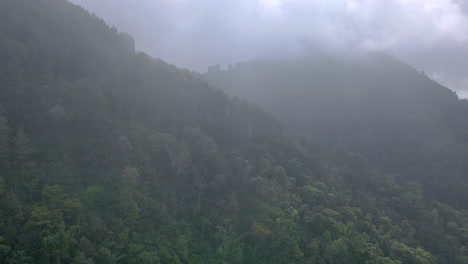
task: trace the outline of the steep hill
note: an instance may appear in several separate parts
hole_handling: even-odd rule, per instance
[[[357,55],[345,57],[317,52],[317,54],[282,60],[260,59],[241,63],[228,70],[209,71],[203,77],[215,86],[230,94],[249,99],[275,114],[280,121],[299,131],[305,131],[327,148],[343,145],[352,151],[360,152],[375,165],[406,180],[423,182],[425,194],[464,208],[468,207],[468,198],[465,194],[468,189],[468,168],[465,158],[468,154],[468,124],[465,120],[468,110],[468,102],[457,98],[455,93],[431,80],[424,74],[387,56],[377,54]]]
[[[63,0],[1,0],[0,5],[0,201],[0,263],[467,263],[467,214],[435,200],[424,199],[419,185],[396,182],[392,176],[381,173],[359,155],[338,148],[330,158],[325,157],[314,142],[283,127],[269,114],[247,101],[229,97],[187,72],[134,50],[132,37],[107,26],[104,22],[80,8]]]

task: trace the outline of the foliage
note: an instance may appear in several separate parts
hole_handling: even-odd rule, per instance
[[[119,33],[80,8],[62,0],[0,0],[0,102],[3,106],[0,118],[0,262],[5,263],[436,263],[466,263],[467,213],[435,200],[425,199],[418,184],[399,183],[391,176],[378,171],[359,155],[341,149],[331,159],[322,154],[313,141],[285,130],[271,115],[244,100],[228,97],[187,72],[141,53],[135,53],[127,35]]]
[[[240,63],[226,70],[211,71],[201,76],[213,85],[232,95],[248,98],[273,113],[282,122],[292,128],[304,132],[313,137],[328,150],[343,145],[367,158],[373,165],[398,176],[399,180],[421,182],[425,196],[446,202],[458,208],[468,209],[468,197],[465,193],[468,188],[468,167],[464,159],[468,154],[468,125],[463,121],[468,111],[468,101],[459,99],[455,93],[433,81],[424,74],[396,60],[380,54],[330,54],[317,49],[307,54],[289,59],[259,59]]]

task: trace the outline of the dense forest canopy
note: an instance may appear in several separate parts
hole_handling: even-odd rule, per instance
[[[409,181],[417,180],[423,184],[425,194],[464,209],[468,207],[468,168],[464,158],[468,156],[468,125],[464,121],[468,111],[468,101],[459,99],[455,93],[428,78],[425,74],[382,54],[370,54],[338,55],[312,49],[308,54],[292,59],[259,59],[240,63],[227,70],[211,70],[202,76],[212,84],[230,94],[247,98],[275,114],[280,121],[297,130],[306,132],[327,148],[342,145],[353,151],[361,153],[375,165],[390,173],[397,174],[400,180]]]
[[[307,136],[293,131],[258,106],[238,97],[229,97],[189,72],[135,51],[133,38],[108,26],[99,18],[64,0],[0,0],[0,262],[5,263],[468,263],[468,213],[436,198],[425,198],[419,179],[398,182],[393,175],[384,173],[359,154],[338,147],[329,154]]]

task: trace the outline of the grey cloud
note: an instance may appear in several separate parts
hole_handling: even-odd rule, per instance
[[[456,1],[457,3],[465,13],[466,14],[468,14],[468,2],[465,0],[458,0]]]
[[[219,63],[224,65],[259,56],[296,54],[302,50],[301,40],[306,40],[323,49],[342,50],[357,49],[386,51],[412,65],[453,89],[461,91],[465,88],[468,69],[468,2],[463,0],[327,0],[316,1],[298,0],[158,0],[72,0],[104,18],[110,24],[135,36],[138,49],[182,67],[203,71],[210,65]]]

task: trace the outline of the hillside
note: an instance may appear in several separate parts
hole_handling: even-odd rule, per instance
[[[0,263],[467,263],[468,213],[433,199],[425,199],[418,183],[398,183],[393,176],[382,173],[359,155],[339,148],[329,157],[324,155],[315,142],[284,127],[270,114],[248,101],[229,97],[188,72],[134,50],[132,37],[109,27],[100,19],[64,0],[1,0],[0,8]]]
[[[424,187],[425,195],[444,201],[461,208],[468,206],[468,198],[465,194],[468,189],[468,168],[464,158],[468,155],[468,124],[464,121],[468,111],[468,101],[459,100],[455,93],[431,80],[424,74],[385,55],[373,54],[359,54],[347,57],[318,52],[291,59],[261,59],[240,63],[228,70],[211,71],[202,76],[209,82],[229,94],[244,97],[272,112],[280,121],[297,130],[306,132],[328,150],[336,146],[344,146],[351,150],[362,154],[376,166],[387,172],[397,175],[400,180],[421,182]]]

